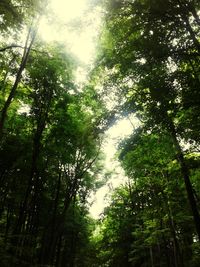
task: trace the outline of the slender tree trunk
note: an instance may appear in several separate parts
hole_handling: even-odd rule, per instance
[[[41,146],[42,135],[45,128],[49,107],[51,100],[51,96],[47,103],[47,108],[44,114],[41,108],[37,122],[37,128],[33,138],[33,145],[31,167],[30,173],[24,199],[19,210],[19,214],[14,232],[14,236],[19,236],[14,242],[17,246],[16,255],[20,255],[23,248],[25,246],[33,247],[34,241],[37,235],[37,224],[39,208],[39,195],[41,187],[39,183],[42,183],[39,178],[38,163],[38,159],[40,154]],[[30,256],[31,258],[31,253]]]
[[[14,83],[12,87],[9,95],[1,111],[0,120],[0,138],[1,138],[3,133],[4,125],[6,118],[8,109],[15,95],[16,91],[21,79],[22,73],[26,65],[31,49],[36,37],[37,31],[37,29],[34,29],[30,28],[28,33],[27,36],[25,44],[24,51],[20,65],[20,66],[16,75],[16,77]]]
[[[62,236],[60,236],[59,239],[58,243],[57,248],[56,254],[55,267],[59,267],[60,265],[60,259],[62,244]]]
[[[55,199],[53,205],[53,212],[52,217],[48,223],[47,227],[45,231],[43,241],[42,243],[41,256],[40,260],[42,264],[50,264],[52,255],[50,255],[51,248],[55,238],[56,230],[56,223],[57,215],[58,211],[57,211],[59,200],[60,191],[61,187],[61,170],[59,170],[58,178],[55,195]]]
[[[178,0],[178,4],[179,4],[181,9],[180,13],[182,21],[184,22],[184,26],[188,33],[189,33],[192,40],[198,52],[200,53],[200,43],[198,39],[198,37],[192,27],[189,20],[190,15],[190,11],[191,12],[199,26],[200,21],[197,13],[196,12],[195,8],[187,7],[182,1]]]
[[[55,229],[52,241],[50,244],[49,249],[49,251],[51,258],[50,264],[54,264],[55,255],[56,251],[56,248],[58,244],[60,236],[64,235],[63,234],[64,227],[65,223],[65,220],[66,214],[71,203],[74,197],[75,200],[76,194],[76,189],[70,196],[69,192],[66,192],[66,196],[68,193],[68,195],[65,199],[64,203],[64,207],[62,213],[61,213],[58,221],[56,225],[55,223]]]
[[[20,212],[19,219],[19,226],[24,224],[26,220],[26,216],[29,215],[30,221],[30,225],[26,225],[32,227],[31,222],[32,220],[32,224],[36,219],[37,213],[39,208],[38,205],[39,200],[40,190],[42,186],[42,181],[40,181],[38,167],[38,159],[40,154],[42,137],[46,124],[53,95],[53,89],[48,87],[44,89],[46,93],[47,91],[48,92],[48,96],[45,103],[42,102],[40,107],[39,112],[37,119],[37,126],[33,139],[32,157],[30,174],[26,191],[25,195]],[[40,92],[43,94],[44,92]]]
[[[16,57],[16,55],[13,55],[13,57],[10,61],[7,67],[5,68],[6,72],[4,75],[4,77],[2,81],[1,92],[2,90],[2,96],[5,97],[5,92],[6,82],[8,75],[9,74],[12,63],[15,61]]]
[[[173,247],[174,261],[174,266],[177,267],[178,267],[178,263],[177,250],[177,245],[175,241],[175,239],[173,239]]]
[[[193,188],[190,179],[189,174],[189,170],[186,164],[182,149],[177,138],[177,135],[175,127],[173,122],[171,118],[169,118],[168,114],[166,114],[167,124],[169,130],[173,141],[173,143],[177,153],[177,159],[180,165],[181,172],[183,177],[187,193],[188,198],[193,216],[197,234],[200,241],[200,217],[196,201],[194,195]]]
[[[51,218],[53,219],[48,227],[47,234],[45,238],[44,236],[44,245],[41,258],[42,264],[54,264],[55,259],[56,255],[56,248],[58,247],[60,236],[62,236],[64,227],[66,213],[71,203],[72,198],[69,194],[69,192],[64,193],[66,196],[64,202],[64,206],[63,210],[61,214],[58,214],[57,218]],[[57,189],[58,190],[60,190],[60,183],[61,175],[58,180]],[[55,201],[58,201],[59,191],[57,191],[57,195]],[[48,244],[45,243],[48,242]],[[47,241],[45,240],[48,239]]]
[[[165,253],[166,259],[167,267],[172,267],[170,265],[170,261],[168,245],[164,234],[162,232],[162,238],[164,242],[165,249]]]
[[[11,208],[9,207],[10,205],[7,207],[6,216],[6,224],[5,228],[4,243],[6,247],[7,244],[8,236],[11,224],[12,212]]]
[[[176,228],[174,222],[174,217],[172,212],[171,203],[168,194],[166,194],[162,191],[163,196],[166,200],[168,212],[169,220],[170,227],[174,242],[174,254],[175,266],[185,267],[184,266],[183,257],[181,252],[180,247],[177,236],[176,232]],[[166,181],[168,185],[169,181],[168,173],[164,174],[163,173],[163,177],[167,180]],[[180,266],[179,264],[180,261]]]
[[[150,252],[151,266],[152,267],[154,267],[153,252],[153,251],[152,247],[149,248]]]

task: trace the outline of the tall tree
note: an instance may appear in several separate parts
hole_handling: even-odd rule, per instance
[[[180,144],[179,137],[181,127],[178,128],[177,123],[179,112],[184,110],[185,92],[193,92],[193,88],[188,82],[184,83],[184,72],[183,65],[189,66],[188,59],[192,59],[192,64],[196,66],[195,71],[198,67],[197,63],[199,59],[199,44],[198,39],[199,31],[198,16],[199,4],[193,0],[188,4],[184,1],[165,1],[164,6],[161,0],[156,2],[149,0],[143,2],[139,1],[130,2],[124,1],[111,1],[107,2],[108,11],[106,28],[104,36],[104,52],[101,61],[108,68],[112,70],[111,77],[113,85],[117,79],[117,83],[122,90],[129,103],[132,111],[136,111],[141,118],[146,122],[151,123],[152,127],[156,126],[169,131],[175,148],[180,165],[196,227],[200,239],[200,218],[196,200],[193,190],[189,175],[189,171],[185,160],[183,150]],[[194,83],[198,84],[198,78],[193,78]],[[194,69],[189,74],[191,78],[194,73]],[[191,105],[195,108],[196,102],[194,101]],[[197,116],[196,109],[192,108]]]

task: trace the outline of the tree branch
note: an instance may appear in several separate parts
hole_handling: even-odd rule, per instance
[[[14,45],[10,45],[3,48],[0,48],[0,52],[3,52],[9,49],[16,48],[20,48],[24,49],[24,47],[23,46],[12,44]]]
[[[25,49],[25,47],[20,45],[13,44],[2,48],[0,48],[0,52],[3,52],[10,49],[17,48]],[[32,51],[39,53],[46,54],[48,56],[50,55],[46,52],[42,51],[40,51],[36,49],[31,48],[31,52]]]

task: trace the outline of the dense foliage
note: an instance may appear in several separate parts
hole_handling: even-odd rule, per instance
[[[46,43],[40,40],[37,32],[40,19],[45,12],[47,1],[27,1],[2,0],[0,4],[0,144],[0,266],[22,266],[93,267],[97,266],[118,267],[174,267],[198,267],[200,260],[200,178],[200,151],[199,147],[200,113],[200,5],[198,0],[105,0],[99,1],[105,11],[105,21],[101,36],[96,66],[91,73],[89,80],[83,88],[79,88],[74,80],[74,73],[77,66],[76,60],[67,53],[63,45],[58,43]],[[134,114],[142,124],[126,139],[121,141],[118,148],[118,157],[127,177],[126,183],[112,192],[110,204],[97,222],[91,218],[88,211],[88,196],[92,190],[96,190],[103,183],[97,179],[102,169],[101,152],[102,134],[115,117]],[[112,98],[122,100],[108,107]]]
[[[39,18],[44,12],[44,1],[2,1],[0,5],[2,16],[1,28],[2,36],[0,47],[0,82],[1,86],[0,103],[0,205],[0,266],[87,266],[87,256],[85,252],[89,243],[89,238],[94,226],[93,220],[89,217],[87,200],[91,190],[96,190],[100,184],[96,176],[101,168],[100,157],[100,150],[101,142],[100,129],[104,122],[104,109],[94,90],[93,82],[80,91],[75,82],[74,75],[77,65],[76,60],[66,53],[66,49],[62,45],[57,43],[47,44],[41,41],[37,33]]]
[[[104,217],[99,232],[98,241],[101,252],[98,257],[101,266],[199,266],[200,217],[199,212],[199,174],[200,170],[199,159],[199,105],[200,95],[199,86],[200,32],[199,1],[172,0],[162,1],[147,0],[121,1],[113,0],[104,2],[106,6],[105,27],[102,37],[102,50],[100,54],[101,70],[109,74],[109,80],[105,85],[108,89],[112,84],[124,100],[118,108],[126,113],[134,113],[141,121],[141,127],[119,145],[119,158],[129,180],[127,185],[122,186],[113,194],[111,204],[105,211]]]

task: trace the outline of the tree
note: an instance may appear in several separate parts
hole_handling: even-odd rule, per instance
[[[183,207],[182,203],[186,202],[186,195],[184,191],[184,185],[181,176],[180,167],[176,159],[176,154],[173,148],[171,139],[167,132],[160,134],[154,130],[146,134],[146,128],[142,128],[120,144],[120,160],[125,171],[129,179],[126,185],[117,188],[111,197],[111,204],[105,209],[103,218],[101,222],[95,238],[97,250],[96,252],[97,256],[96,261],[97,266],[192,266],[193,237],[195,230],[188,205]],[[199,163],[195,159],[193,155],[189,155],[187,163],[192,171],[193,166],[197,172],[199,169]],[[194,172],[191,179],[195,179]],[[196,161],[196,165],[194,166],[194,161]]]
[[[11,27],[11,26],[15,25],[22,29],[26,26],[28,28],[27,35],[25,41],[24,46],[18,45],[16,44],[8,45],[0,50],[0,52],[4,52],[8,49],[18,48],[22,49],[20,63],[18,64],[18,68],[14,76],[14,81],[10,89],[10,91],[1,109],[0,120],[0,138],[2,138],[4,128],[4,124],[6,119],[8,110],[15,95],[28,59],[31,50],[35,40],[37,33],[39,21],[44,8],[41,1],[23,1],[15,6],[11,1],[4,0],[1,4],[2,8],[3,8],[2,13],[2,26],[3,24],[2,30],[8,30],[10,28],[13,30],[17,30],[15,33],[18,36],[14,36],[14,41],[15,39],[19,40],[21,37],[17,27]],[[8,75],[9,70],[8,69],[4,78],[4,83]],[[15,58],[14,56],[11,60],[11,63]],[[16,25],[14,22],[15,19]],[[7,41],[7,39],[4,40]]]
[[[92,86],[88,92],[78,94],[73,79],[73,70],[75,63],[71,57],[64,51],[62,45],[47,45],[40,43],[40,52],[36,50],[30,52],[23,77],[8,114],[6,129],[7,133],[2,140],[1,153],[1,190],[2,194],[1,209],[1,220],[3,240],[6,244],[6,248],[2,247],[4,266],[20,264],[24,266],[31,263],[52,264],[62,267],[66,258],[65,251],[69,257],[70,249],[70,244],[76,236],[70,235],[68,228],[73,221],[70,214],[76,214],[87,221],[87,214],[85,206],[89,192],[97,186],[95,176],[99,171],[99,164],[95,165],[99,158],[99,151],[102,139],[98,136],[99,118],[104,118],[97,100],[92,97]],[[77,248],[70,260],[72,265],[78,255]],[[89,235],[86,229],[79,224],[81,234]],[[8,158],[11,153],[10,162],[8,165]],[[99,110],[96,114],[93,110]]]
[[[32,19],[35,15],[35,13],[38,13],[40,9],[42,4],[40,0],[35,1],[29,0],[21,0],[17,2],[17,3],[10,0],[2,0],[0,4],[0,9],[1,19],[0,30],[1,34],[8,36],[10,34],[12,34],[12,30],[17,31],[17,34],[22,28],[24,23],[27,23],[27,21],[31,21]]]
[[[188,82],[184,82],[184,72],[183,65],[188,66],[188,58],[192,58],[192,64],[197,66],[199,49],[198,34],[199,34],[198,3],[192,1],[188,4],[184,1],[166,1],[164,8],[160,0],[156,3],[148,0],[143,2],[139,1],[130,2],[124,1],[120,2],[116,1],[112,1],[108,3],[109,12],[107,18],[107,27],[105,37],[104,53],[101,60],[106,67],[112,70],[111,77],[114,85],[115,79],[120,84],[125,96],[129,103],[129,107],[141,117],[145,122],[158,127],[162,130],[167,129],[171,136],[182,171],[182,176],[185,182],[186,189],[198,235],[200,238],[200,218],[198,209],[191,182],[189,176],[189,171],[185,161],[183,150],[179,142],[179,133],[180,128],[175,121],[178,121],[178,114],[184,113],[186,99],[184,96],[186,92],[193,92],[194,87],[190,86]],[[193,111],[198,116],[195,108],[196,102],[192,100]],[[193,78],[195,85],[199,82],[196,76]],[[190,78],[194,73],[194,69],[190,73]],[[190,127],[195,129],[195,126]]]

